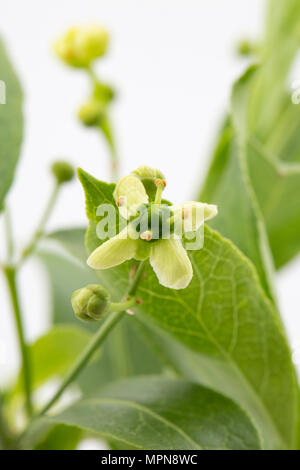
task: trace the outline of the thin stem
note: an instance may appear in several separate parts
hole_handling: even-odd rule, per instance
[[[31,378],[30,361],[28,348],[25,341],[24,333],[24,329],[23,325],[18,292],[16,280],[16,268],[12,266],[4,266],[4,273],[6,277],[8,288],[10,294],[11,302],[15,319],[16,325],[19,341],[20,349],[22,360],[22,367],[24,388],[26,400],[26,408],[28,416],[32,416],[31,388]]]
[[[88,362],[91,357],[101,344],[116,324],[122,319],[125,314],[125,310],[134,304],[136,300],[132,299],[123,303],[123,309],[110,314],[100,327],[75,363],[66,376],[55,394],[52,398],[42,409],[36,416],[37,417],[44,415],[54,404],[61,396],[67,387],[71,384]],[[142,277],[145,266],[145,262],[141,262],[136,272],[135,276],[130,285],[126,296],[134,296]]]
[[[7,263],[9,264],[11,261],[13,256],[14,248],[12,229],[11,221],[10,212],[7,206],[6,205],[4,213],[5,231],[6,236],[7,256]]]
[[[32,237],[32,239],[27,246],[23,251],[19,265],[21,265],[35,249],[37,244],[40,239],[44,234],[45,227],[48,220],[50,216],[56,202],[60,187],[60,186],[57,182],[53,189],[47,204],[37,228]]]
[[[163,182],[157,184],[157,188],[156,192],[155,199],[154,203],[156,204],[160,204],[161,203],[161,199],[163,188],[164,190],[164,186]]]
[[[87,67],[86,70],[90,78],[92,83],[94,84],[92,85],[96,85],[100,82],[99,81],[94,71],[94,70],[91,65]]]
[[[111,123],[107,114],[101,121],[98,126],[106,141],[109,148],[110,156],[110,168],[111,178],[112,182],[117,182],[119,175],[119,161],[117,153]],[[87,73],[89,77],[94,88],[101,84],[94,70],[91,65],[86,68]]]
[[[110,303],[110,307],[109,311],[111,312],[115,312],[116,313],[120,311],[126,311],[126,310],[131,308],[132,307],[136,304],[136,299],[134,298],[132,298],[124,302],[115,302],[117,303],[112,302]]]
[[[37,416],[41,416],[45,414],[54,404],[57,401],[68,386],[78,375],[85,366],[91,357],[98,348],[99,346],[104,340],[108,334],[123,316],[125,312],[122,309],[121,311],[115,312],[108,316],[108,317],[101,326],[88,345],[77,360],[64,379],[59,388],[55,394],[52,398],[42,409]]]
[[[104,136],[108,145],[110,153],[110,165],[111,179],[114,183],[118,180],[119,174],[119,161],[118,156],[116,150],[114,138],[110,122],[109,121],[108,116],[101,121],[101,122],[99,126],[100,130]]]

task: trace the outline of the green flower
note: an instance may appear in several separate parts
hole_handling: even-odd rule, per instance
[[[61,59],[70,66],[77,67],[89,67],[92,61],[104,55],[107,51],[109,36],[107,30],[101,26],[95,25],[87,25],[89,26],[78,27],[74,27],[70,29],[60,38],[54,43],[54,50],[59,57]]]
[[[189,285],[193,275],[192,265],[182,241],[185,232],[196,232],[205,221],[210,219],[217,215],[217,206],[196,202],[189,202],[178,205],[168,205],[161,202],[161,194],[166,184],[164,179],[156,177],[162,175],[159,171],[146,167],[141,167],[132,174],[124,177],[119,181],[114,192],[114,197],[118,206],[121,216],[128,220],[127,226],[117,235],[104,243],[92,252],[87,261],[88,265],[94,269],[105,269],[113,267],[131,259],[142,260],[150,258],[150,263],[156,274],[160,283],[166,287],[174,289],[183,289]],[[142,182],[146,178],[149,185],[151,178],[156,188],[156,192],[154,201],[152,188],[147,192]]]

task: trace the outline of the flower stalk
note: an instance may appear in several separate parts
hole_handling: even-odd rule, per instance
[[[59,192],[60,187],[61,185],[56,182],[54,186],[47,205],[43,213],[40,221],[37,228],[34,233],[31,240],[25,248],[22,253],[20,261],[19,266],[33,253],[39,240],[43,237],[46,224],[51,214],[56,202]]]
[[[19,342],[21,355],[22,359],[22,366],[23,380],[26,404],[26,409],[28,417],[31,416],[33,411],[31,397],[31,371],[30,364],[29,351],[25,341],[24,330],[21,311],[17,286],[16,277],[16,268],[12,266],[5,266],[3,270],[6,278],[15,320]]]

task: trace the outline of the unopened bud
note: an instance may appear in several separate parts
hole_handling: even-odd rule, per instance
[[[158,179],[161,180],[165,181],[165,178],[162,172],[161,172],[157,169],[152,168],[144,165],[140,167],[132,173],[135,175],[140,179],[143,184],[150,199],[154,199],[156,192],[156,187],[155,183]]]
[[[97,25],[89,25],[91,26],[78,27],[74,27],[69,30],[59,39],[54,43],[54,49],[57,55],[67,64],[74,67],[88,67],[93,60],[105,54],[107,50],[109,36],[106,29]]]
[[[74,170],[72,166],[68,162],[62,161],[57,161],[52,164],[51,170],[53,174],[56,179],[58,184],[62,184],[68,182],[72,180],[74,176]]]
[[[110,296],[106,289],[99,285],[94,285],[92,284],[80,289],[75,291],[72,296],[71,299],[72,306],[75,314],[79,319],[86,321],[97,321],[101,319],[109,310],[110,306]]]
[[[257,46],[248,40],[246,39],[244,39],[239,42],[237,46],[237,51],[238,55],[248,57],[256,53],[257,51]]]
[[[98,81],[95,85],[93,95],[95,99],[101,101],[105,103],[108,103],[112,101],[115,97],[115,92],[111,86],[107,84]]]
[[[93,99],[81,106],[78,112],[78,116],[81,122],[86,126],[92,127],[98,125],[103,119],[105,115],[105,107],[101,101]]]

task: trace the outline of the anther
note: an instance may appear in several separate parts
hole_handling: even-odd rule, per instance
[[[124,205],[125,201],[125,197],[120,196],[117,201],[117,206],[120,207]]]
[[[151,241],[152,239],[152,235],[151,231],[146,231],[142,233],[141,232],[140,238],[143,240],[147,241]]]
[[[190,210],[188,208],[184,208],[182,212],[182,219],[184,220],[188,218],[190,214]]]
[[[165,179],[156,179],[154,183],[157,188],[159,185],[163,185],[163,187],[166,187],[167,184]]]

